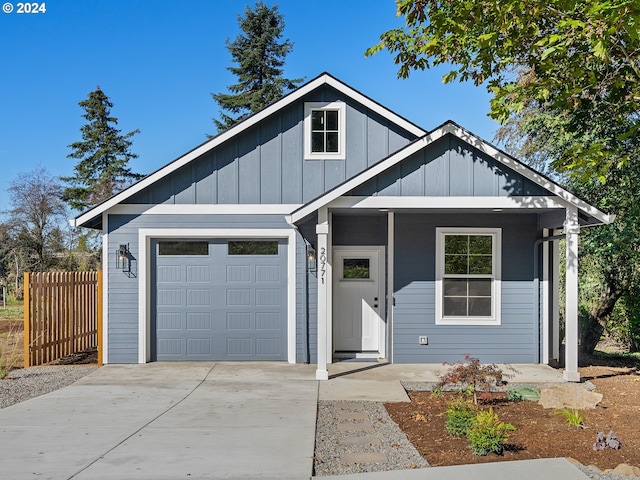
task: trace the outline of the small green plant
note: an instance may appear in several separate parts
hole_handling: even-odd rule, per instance
[[[442,396],[442,388],[436,386],[436,387],[433,388],[431,393],[432,397],[437,398]]]
[[[456,436],[465,436],[467,432],[476,418],[477,410],[472,402],[462,396],[458,396],[456,399],[447,405],[445,426],[446,431],[451,435]]]
[[[516,430],[513,425],[500,422],[497,415],[493,411],[491,407],[488,411],[478,412],[474,421],[467,432],[467,437],[470,443],[470,447],[474,455],[485,456],[492,452],[500,454],[504,451],[504,445],[508,438],[508,432]]]
[[[575,427],[585,429],[584,421],[584,417],[575,409],[571,409],[563,408],[555,412],[556,414],[564,416],[564,417],[570,425]]]
[[[485,394],[491,391],[492,387],[502,382],[504,378],[511,378],[514,374],[505,374],[496,364],[490,364],[482,365],[479,359],[466,354],[463,362],[457,362],[452,364],[444,363],[449,366],[448,372],[438,375],[441,381],[436,385],[441,388],[451,384],[455,385],[461,390],[469,394],[473,394],[474,404],[477,404],[477,392],[480,391]],[[507,368],[513,372],[517,372],[514,368],[508,365]]]

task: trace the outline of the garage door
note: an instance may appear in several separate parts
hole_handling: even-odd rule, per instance
[[[244,239],[214,240],[172,240],[155,240],[153,247],[154,255],[155,288],[152,294],[152,301],[155,306],[152,325],[151,357],[155,360],[287,360],[287,250],[286,240],[248,240]]]

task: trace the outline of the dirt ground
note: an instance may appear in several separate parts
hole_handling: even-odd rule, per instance
[[[582,362],[589,365],[580,368],[581,376],[596,385],[596,391],[604,395],[603,401],[594,409],[579,411],[584,418],[585,429],[580,429],[569,425],[566,419],[552,410],[542,408],[537,402],[521,401],[507,401],[503,393],[482,403],[479,408],[487,409],[491,406],[502,422],[513,424],[518,429],[511,433],[503,455],[491,454],[485,457],[472,455],[465,438],[450,437],[445,430],[445,416],[446,405],[456,394],[450,393],[434,396],[429,392],[410,392],[411,403],[391,403],[385,405],[391,417],[407,435],[409,439],[432,466],[439,466],[554,457],[572,457],[585,465],[595,465],[601,469],[614,468],[621,463],[640,466],[640,375],[633,361],[604,362],[599,358],[592,362]],[[593,451],[597,433],[602,431],[606,435],[611,429],[623,443],[622,449],[616,450],[608,448],[603,451]],[[627,366],[601,365],[603,363],[627,363]]]
[[[24,367],[24,346],[23,335],[24,325],[23,320],[17,320],[13,318],[2,318],[3,313],[0,309],[0,362],[4,362],[14,369]],[[50,363],[51,364],[97,364],[97,348],[90,348],[90,349],[67,356]],[[17,316],[12,313],[12,317]]]

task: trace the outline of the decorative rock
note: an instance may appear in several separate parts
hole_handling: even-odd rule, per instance
[[[572,464],[575,465],[581,465],[581,463],[575,459],[571,457],[566,457],[564,458]]]
[[[634,477],[640,477],[640,468],[626,464],[627,463],[623,463],[618,465],[615,469],[611,470],[614,473]]]
[[[540,399],[538,403],[545,408],[566,408],[581,409],[594,408],[598,403],[602,401],[603,395],[599,393],[587,391],[581,384],[569,383],[564,384],[542,386],[540,389]]]

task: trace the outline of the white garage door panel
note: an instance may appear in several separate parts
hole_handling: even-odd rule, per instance
[[[158,255],[158,244],[164,240],[154,241],[155,263],[154,293],[153,298],[155,304],[152,329],[152,360],[287,360],[287,307],[286,296],[287,240],[277,240],[277,254],[245,255],[229,255],[227,240],[208,240],[208,255]]]

